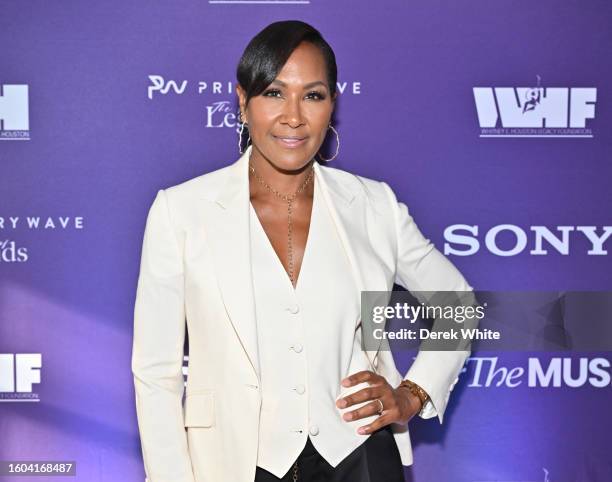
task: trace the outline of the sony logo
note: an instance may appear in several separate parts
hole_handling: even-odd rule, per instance
[[[523,252],[530,243],[529,255],[547,255],[551,249],[562,255],[570,255],[570,240],[578,236],[585,238],[590,244],[587,255],[607,255],[608,251],[604,248],[604,244],[612,234],[612,226],[556,226],[553,230],[545,226],[530,226],[528,232],[518,226],[511,224],[502,224],[491,227],[484,235],[484,243],[488,251],[497,256],[514,256]],[[458,256],[468,256],[476,254],[481,248],[478,225],[454,224],[447,227],[444,231],[444,254],[450,254]],[[511,241],[504,243],[505,247],[500,247],[499,237],[504,237]],[[529,244],[529,237],[533,238]]]

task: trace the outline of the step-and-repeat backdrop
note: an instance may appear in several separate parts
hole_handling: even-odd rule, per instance
[[[612,120],[611,5],[604,1],[526,2],[378,2],[362,0],[249,1],[177,0],[173,2],[1,1],[0,12],[0,460],[56,460],[77,462],[77,481],[140,481],[144,479],[130,366],[134,299],[146,213],[157,191],[237,160],[235,68],[246,43],[264,26],[278,19],[302,19],[319,29],[335,50],[339,68],[339,99],[333,120],[342,141],[334,166],[387,182],[409,207],[419,227],[479,290],[599,291],[612,289]],[[454,392],[443,426],[436,419],[411,421],[416,464],[406,471],[406,479],[417,482],[612,481],[610,352],[543,352],[518,350],[493,353],[473,352]],[[398,367],[406,371],[411,361],[408,352],[395,353]]]

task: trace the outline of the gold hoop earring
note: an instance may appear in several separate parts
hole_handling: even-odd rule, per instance
[[[316,152],[320,160],[324,162],[329,162],[336,158],[338,154],[339,151],[340,141],[339,135],[337,131],[330,122],[329,126],[335,134],[336,135],[337,143],[336,150],[334,154],[331,158],[327,159],[325,159],[321,156],[320,152]]]
[[[243,154],[244,151],[242,147],[242,140],[244,128],[246,125],[248,131],[248,123],[244,122],[242,122],[242,113],[243,112],[239,111],[238,118],[238,122],[240,126],[238,133],[238,149],[240,154]],[[250,136],[250,132],[248,132],[248,137],[246,144],[247,148],[249,144],[250,139],[251,140]]]

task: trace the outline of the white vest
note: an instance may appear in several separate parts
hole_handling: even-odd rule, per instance
[[[340,380],[350,374],[371,368],[365,353],[361,350],[360,293],[351,274],[351,266],[336,231],[335,226],[319,187],[315,181],[310,229],[296,288],[294,289],[251,204],[250,209],[250,227],[252,270],[255,299],[261,375],[262,403],[260,417],[257,465],[280,478],[286,474],[304,447],[309,436],[317,451],[334,467],[370,436],[356,433],[357,428],[373,420],[376,416],[350,422],[342,420],[342,414],[363,404],[339,410],[335,404],[341,390]],[[368,385],[361,384],[348,390],[343,388],[343,396]]]

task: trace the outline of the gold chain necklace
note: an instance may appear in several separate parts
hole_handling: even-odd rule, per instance
[[[265,182],[255,170],[252,164],[249,161],[249,168],[254,175],[258,182],[262,184],[265,188],[271,192],[277,197],[288,203],[288,255],[289,275],[292,285],[294,285],[294,266],[293,261],[292,232],[293,231],[292,212],[293,203],[299,193],[302,192],[313,176],[314,170],[312,164],[309,171],[309,172],[301,186],[290,196],[280,193]]]

